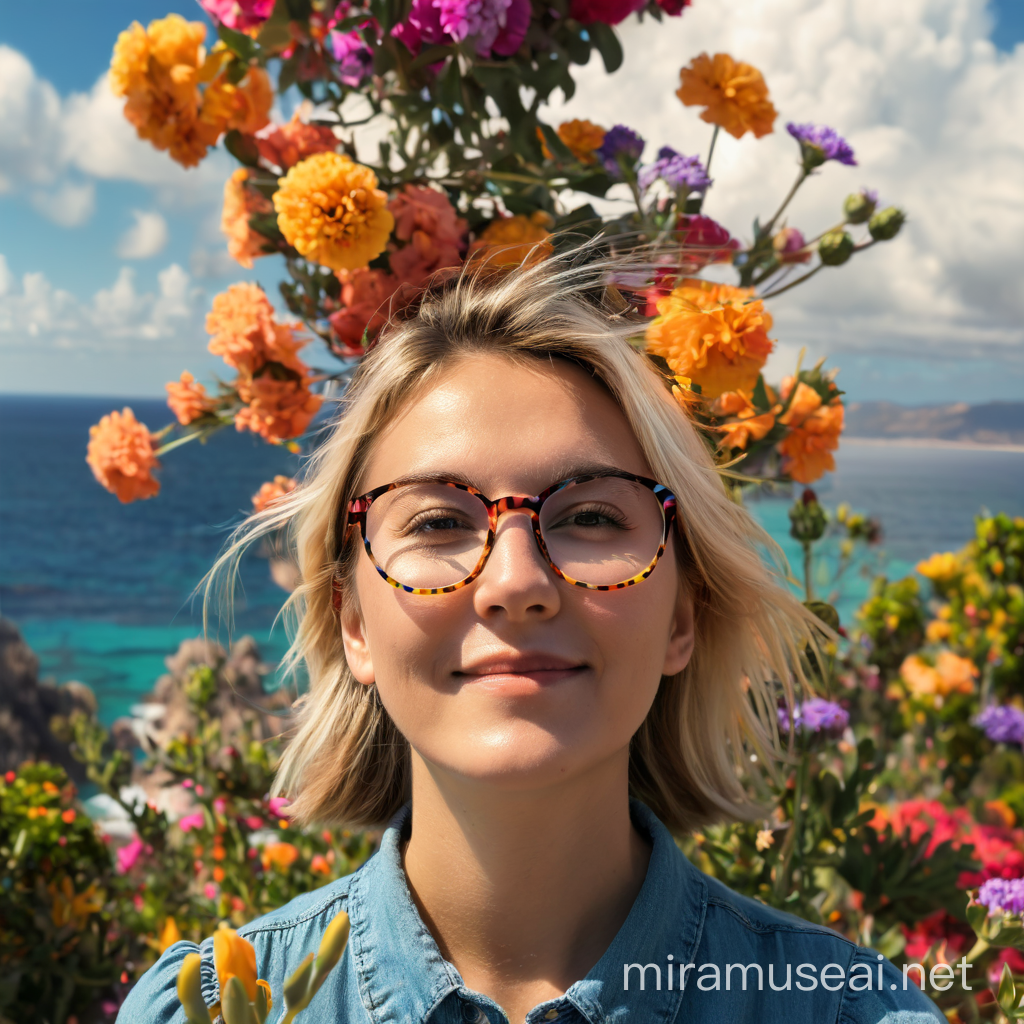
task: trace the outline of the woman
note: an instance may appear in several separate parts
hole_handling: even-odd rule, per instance
[[[299,820],[369,825],[390,821],[378,853],[356,874],[304,896],[240,930],[255,946],[259,973],[276,993],[341,908],[349,912],[352,930],[345,956],[303,1017],[306,1022],[527,1022],[770,1021],[917,1024],[942,1019],[930,1002],[878,955],[826,930],[737,895],[691,866],[671,837],[717,819],[751,814],[738,776],[772,757],[777,681],[802,683],[799,653],[819,628],[758,555],[772,544],[742,509],[729,500],[703,442],[652,364],[626,341],[638,325],[608,308],[598,287],[602,266],[580,266],[569,256],[501,272],[475,268],[437,284],[387,329],[354,375],[337,423],[298,491],[256,518],[246,538],[225,556],[228,565],[255,536],[286,527],[293,531],[303,583],[292,598],[299,624],[293,654],[305,664],[311,685],[277,782]],[[178,1021],[175,974],[193,943],[172,946],[132,991],[119,1021]],[[203,944],[206,1001],[218,1001],[209,940]]]

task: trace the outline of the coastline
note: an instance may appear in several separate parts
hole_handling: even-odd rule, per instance
[[[1024,444],[1008,444],[953,440],[935,438],[899,437],[885,438],[849,436],[843,435],[841,443],[870,446],[891,447],[915,447],[935,449],[949,449],[983,451],[1011,452],[1024,453]]]

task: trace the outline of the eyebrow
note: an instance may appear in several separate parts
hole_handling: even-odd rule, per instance
[[[588,463],[567,463],[557,467],[553,478],[547,486],[563,480],[586,476],[597,476],[628,471],[612,464],[592,462]],[[397,485],[453,482],[473,487],[482,491],[478,484],[461,472],[441,470],[433,472],[407,475],[395,481]]]

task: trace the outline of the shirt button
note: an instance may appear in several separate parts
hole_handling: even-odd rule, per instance
[[[545,1013],[544,1018],[546,1020],[552,1021],[558,1018],[559,1014],[559,1010],[552,1008]]]
[[[481,1012],[479,1008],[470,1002],[463,1002],[462,1007],[462,1016],[465,1021],[470,1022],[476,1022],[480,1020]]]

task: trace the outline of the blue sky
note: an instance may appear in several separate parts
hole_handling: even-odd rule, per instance
[[[615,86],[595,67],[583,69],[578,97],[565,111],[609,123],[629,119],[654,145],[703,150],[705,127],[670,96],[677,68],[699,50],[728,50],[761,66],[784,119],[830,122],[848,135],[858,152],[860,167],[833,170],[808,186],[793,215],[809,227],[861,184],[874,184],[911,212],[907,237],[774,303],[779,351],[770,368],[780,377],[802,346],[842,367],[841,381],[852,398],[922,402],[1024,398],[1024,316],[1019,283],[1024,232],[1024,45],[1023,0],[795,0],[694,0],[694,6],[653,39],[651,23],[623,29],[628,61]],[[185,172],[132,137],[100,81],[116,35],[134,19],[146,22],[169,12],[166,2],[107,0],[93,5],[56,0],[44,6],[6,3],[0,28],[0,391],[154,395],[184,368],[205,376],[218,366],[204,351],[203,315],[213,294],[233,281],[256,276],[273,295],[283,268],[275,258],[259,261],[254,274],[229,263],[218,230],[220,185],[233,166],[223,153],[212,154],[198,170]],[[709,195],[709,211],[739,234],[791,170],[787,139],[773,137],[754,150],[751,139],[716,152],[716,187]],[[203,17],[197,5],[185,2],[174,8],[191,18]],[[802,49],[794,59],[792,26],[798,24]]]

